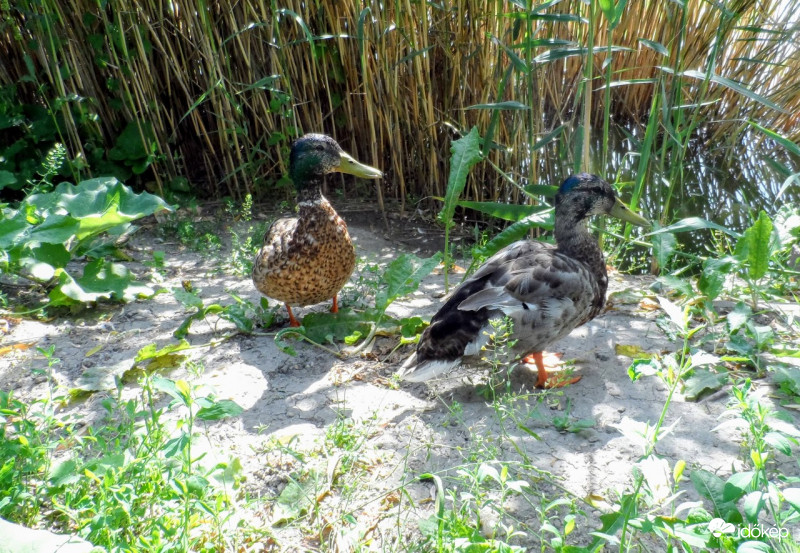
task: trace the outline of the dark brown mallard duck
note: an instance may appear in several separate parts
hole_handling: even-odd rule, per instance
[[[569,177],[560,187],[555,199],[555,245],[529,240],[518,241],[499,251],[456,289],[422,334],[415,354],[403,366],[402,379],[415,382],[424,381],[445,373],[463,361],[480,358],[482,346],[486,344],[491,319],[509,316],[513,323],[514,353],[526,362],[534,361],[538,370],[537,388],[564,384],[550,380],[542,359],[542,352],[546,347],[597,316],[604,307],[608,281],[603,253],[586,227],[586,220],[593,214],[607,214],[638,225],[649,225],[648,221],[634,213],[623,204],[608,183],[596,176],[584,173]]]
[[[297,190],[298,217],[277,219],[269,228],[264,237],[263,245],[254,261],[252,276],[255,286],[262,294],[285,303],[289,316],[291,326],[301,326],[292,313],[291,306],[307,306],[333,298],[332,312],[338,312],[337,295],[349,278],[355,266],[356,257],[346,224],[322,194],[321,187],[327,173],[340,172],[371,179],[383,177],[380,170],[361,164],[343,150],[333,138],[320,134],[308,134],[294,142],[290,156],[290,176]]]

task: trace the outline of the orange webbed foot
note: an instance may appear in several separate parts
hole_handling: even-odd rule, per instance
[[[578,382],[582,376],[572,377],[567,377],[561,374],[552,375],[548,373],[543,359],[542,352],[535,352],[528,355],[522,359],[522,363],[535,364],[538,370],[538,375],[535,387],[539,388],[548,389],[564,387]]]

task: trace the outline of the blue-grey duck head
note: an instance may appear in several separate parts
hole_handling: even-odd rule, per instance
[[[649,221],[632,211],[620,200],[612,186],[598,176],[586,173],[579,173],[569,177],[561,184],[555,198],[556,219],[573,221],[576,223],[596,214],[606,214],[640,226],[649,226]]]

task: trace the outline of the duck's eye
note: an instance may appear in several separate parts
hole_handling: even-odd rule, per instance
[[[322,145],[316,145],[315,148],[316,151],[320,151],[320,152],[324,150],[324,146]]]

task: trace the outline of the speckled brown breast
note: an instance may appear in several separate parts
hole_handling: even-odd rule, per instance
[[[348,233],[346,224],[324,197],[316,201],[300,203],[299,218],[278,219],[268,230],[262,247],[255,260],[253,270],[253,283],[262,294],[293,306],[304,306],[319,303],[333,298],[348,280],[355,266],[355,251]]]

